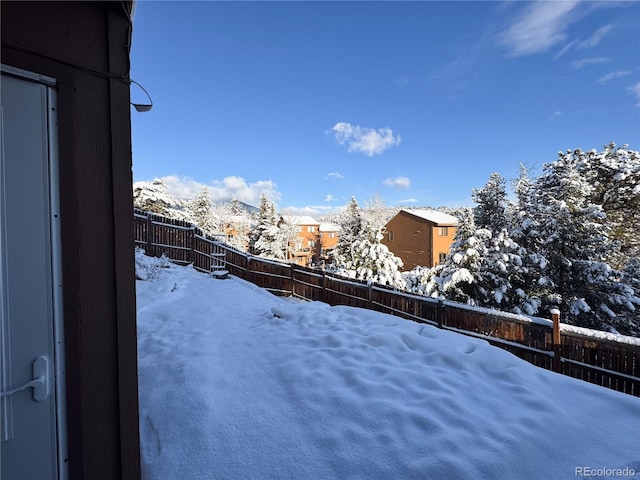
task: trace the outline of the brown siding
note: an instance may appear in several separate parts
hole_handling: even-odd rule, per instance
[[[334,248],[337,246],[339,239],[339,231],[323,231],[321,237],[321,248],[326,251]]]
[[[124,8],[128,4],[118,2],[1,2],[2,63],[56,78],[58,86],[58,108],[64,298],[64,321],[66,348],[69,463],[71,479],[135,479],[140,477],[137,389],[136,319],[133,250],[131,153],[129,85],[82,69],[128,75],[129,24]]]
[[[450,247],[456,232],[456,227],[452,226],[446,227],[448,231],[446,236],[441,236],[439,233],[440,227],[436,226],[432,227],[433,237],[433,261],[432,265],[436,265],[440,263],[439,260],[439,254],[442,253],[449,254]]]
[[[433,267],[433,258],[432,241],[433,237],[432,224],[426,221],[408,213],[401,211],[386,224],[387,233],[382,242],[385,245],[397,256],[404,262],[403,270],[407,271],[412,269],[417,266]],[[393,240],[389,242],[389,232],[393,231]]]

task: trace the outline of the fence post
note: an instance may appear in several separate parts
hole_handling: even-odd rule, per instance
[[[443,308],[444,308],[442,299],[438,299],[436,310],[436,320],[438,325],[438,329],[443,327]]]
[[[151,218],[150,214],[147,213],[146,218],[146,222],[147,240],[146,244],[145,253],[149,256],[155,256],[155,252],[153,252],[153,222]]]
[[[247,264],[245,280],[250,281],[250,277],[251,259],[251,255],[249,254],[247,254]]]
[[[194,226],[192,225],[188,231],[186,241],[187,244],[184,246],[189,248],[187,252],[187,260],[186,258],[187,263],[197,266],[195,263],[194,246],[195,248],[194,242],[195,244]]]
[[[294,281],[295,274],[295,270],[296,264],[294,263],[290,263],[290,270],[291,290],[291,296],[294,297],[295,295],[294,289],[294,285],[295,279]]]
[[[326,273],[323,265],[322,271],[321,290],[321,296],[320,301],[327,303],[326,294]]]
[[[550,311],[552,317],[553,325],[552,335],[553,349],[554,354],[552,367],[554,372],[561,373],[561,346],[560,323],[560,310],[555,308]]]
[[[373,283],[371,279],[370,278],[367,282],[368,290],[367,288],[368,302],[368,307],[371,311],[373,308],[372,291],[372,287]]]

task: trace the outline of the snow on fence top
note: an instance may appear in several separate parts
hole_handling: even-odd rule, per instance
[[[561,323],[560,328],[563,333],[580,335],[585,337],[589,337],[594,339],[626,344],[640,347],[640,338],[628,336],[590,329]]]
[[[367,308],[434,325],[460,333],[482,338],[538,366],[640,397],[640,339],[561,324],[554,330],[552,320],[505,312],[448,301],[440,301],[368,282],[345,278],[326,272],[254,256],[212,239],[207,240],[221,249],[226,257],[220,267],[271,292],[319,301],[333,305],[348,305]],[[171,231],[186,225],[153,214],[148,216],[135,212],[135,244],[151,247],[151,254],[179,255],[178,261],[184,263],[186,258],[193,258],[192,262],[209,261],[209,256],[192,252],[185,258],[181,256],[185,247],[181,242],[177,251],[164,243],[172,238]],[[155,243],[149,239],[163,236],[163,244]],[[183,237],[175,241],[184,242]],[[191,248],[195,251],[195,241]]]

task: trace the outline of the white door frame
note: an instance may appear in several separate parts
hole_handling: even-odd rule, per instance
[[[47,86],[47,102],[48,150],[49,170],[48,174],[49,186],[49,220],[51,245],[52,309],[54,344],[54,368],[53,391],[55,395],[56,417],[55,421],[57,442],[57,462],[58,480],[67,480],[69,472],[67,430],[65,348],[64,336],[62,262],[60,195],[59,176],[58,129],[56,79],[35,73],[2,64],[0,64],[1,75],[6,75]]]

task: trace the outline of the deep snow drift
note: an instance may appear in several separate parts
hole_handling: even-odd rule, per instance
[[[640,474],[640,399],[539,369],[488,343],[394,317],[361,309],[288,301],[236,278],[217,281],[186,267],[151,268],[152,259],[137,257],[150,281],[138,281],[139,386],[143,473],[146,480],[234,479],[576,479],[576,467],[582,472]]]

